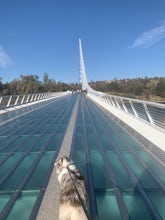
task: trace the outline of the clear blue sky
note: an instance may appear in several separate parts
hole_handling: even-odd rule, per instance
[[[58,81],[69,82],[78,82],[79,76],[79,62],[78,39],[81,38],[88,81],[93,80],[110,80],[115,78],[120,79],[127,78],[165,76],[165,0],[0,0],[0,77],[2,77],[4,82],[19,78],[20,74],[37,74],[43,81],[43,73],[47,72],[49,77]]]

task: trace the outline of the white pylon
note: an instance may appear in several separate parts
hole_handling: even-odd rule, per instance
[[[82,84],[82,90],[87,90],[89,92],[97,92],[91,88],[88,83],[87,80],[85,68],[83,54],[81,40],[79,37],[79,50],[80,66],[80,77]]]

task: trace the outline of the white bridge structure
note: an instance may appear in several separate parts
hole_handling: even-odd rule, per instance
[[[111,219],[120,220],[142,219],[149,220],[161,220],[165,219],[165,168],[165,105],[161,104],[111,95],[94,90],[89,85],[87,79],[84,62],[81,40],[79,41],[80,75],[81,73],[82,90],[86,93],[73,93],[69,92],[29,94],[5,96],[0,96],[0,210],[0,220],[7,220],[19,219],[28,220],[51,220],[58,219],[58,215],[59,205],[58,201],[60,189],[54,164],[57,157],[65,155],[71,157],[78,168],[81,170],[87,181],[89,197],[89,212],[91,220],[107,220]]]
[[[119,96],[116,96],[108,94],[93,90],[89,85],[87,79],[84,61],[82,48],[81,39],[79,39],[79,44],[80,66],[80,71],[82,82],[82,90],[88,90],[88,96],[97,103],[99,104],[116,116],[118,118],[127,124],[148,139],[162,149],[165,150],[165,105],[157,103],[128,98]]]

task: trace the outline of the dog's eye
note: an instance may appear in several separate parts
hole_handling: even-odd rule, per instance
[[[70,160],[66,155],[64,158],[68,163]]]
[[[69,162],[71,160],[68,158],[66,158],[67,162]]]

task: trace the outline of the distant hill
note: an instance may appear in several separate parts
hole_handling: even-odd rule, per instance
[[[109,93],[115,95],[123,96],[133,98],[158,102],[165,102],[165,77],[157,77],[151,78],[145,77],[145,78],[125,79],[119,80],[115,79],[110,81],[106,80],[104,81],[95,81],[97,82],[91,81],[90,86],[94,89],[102,92]]]

